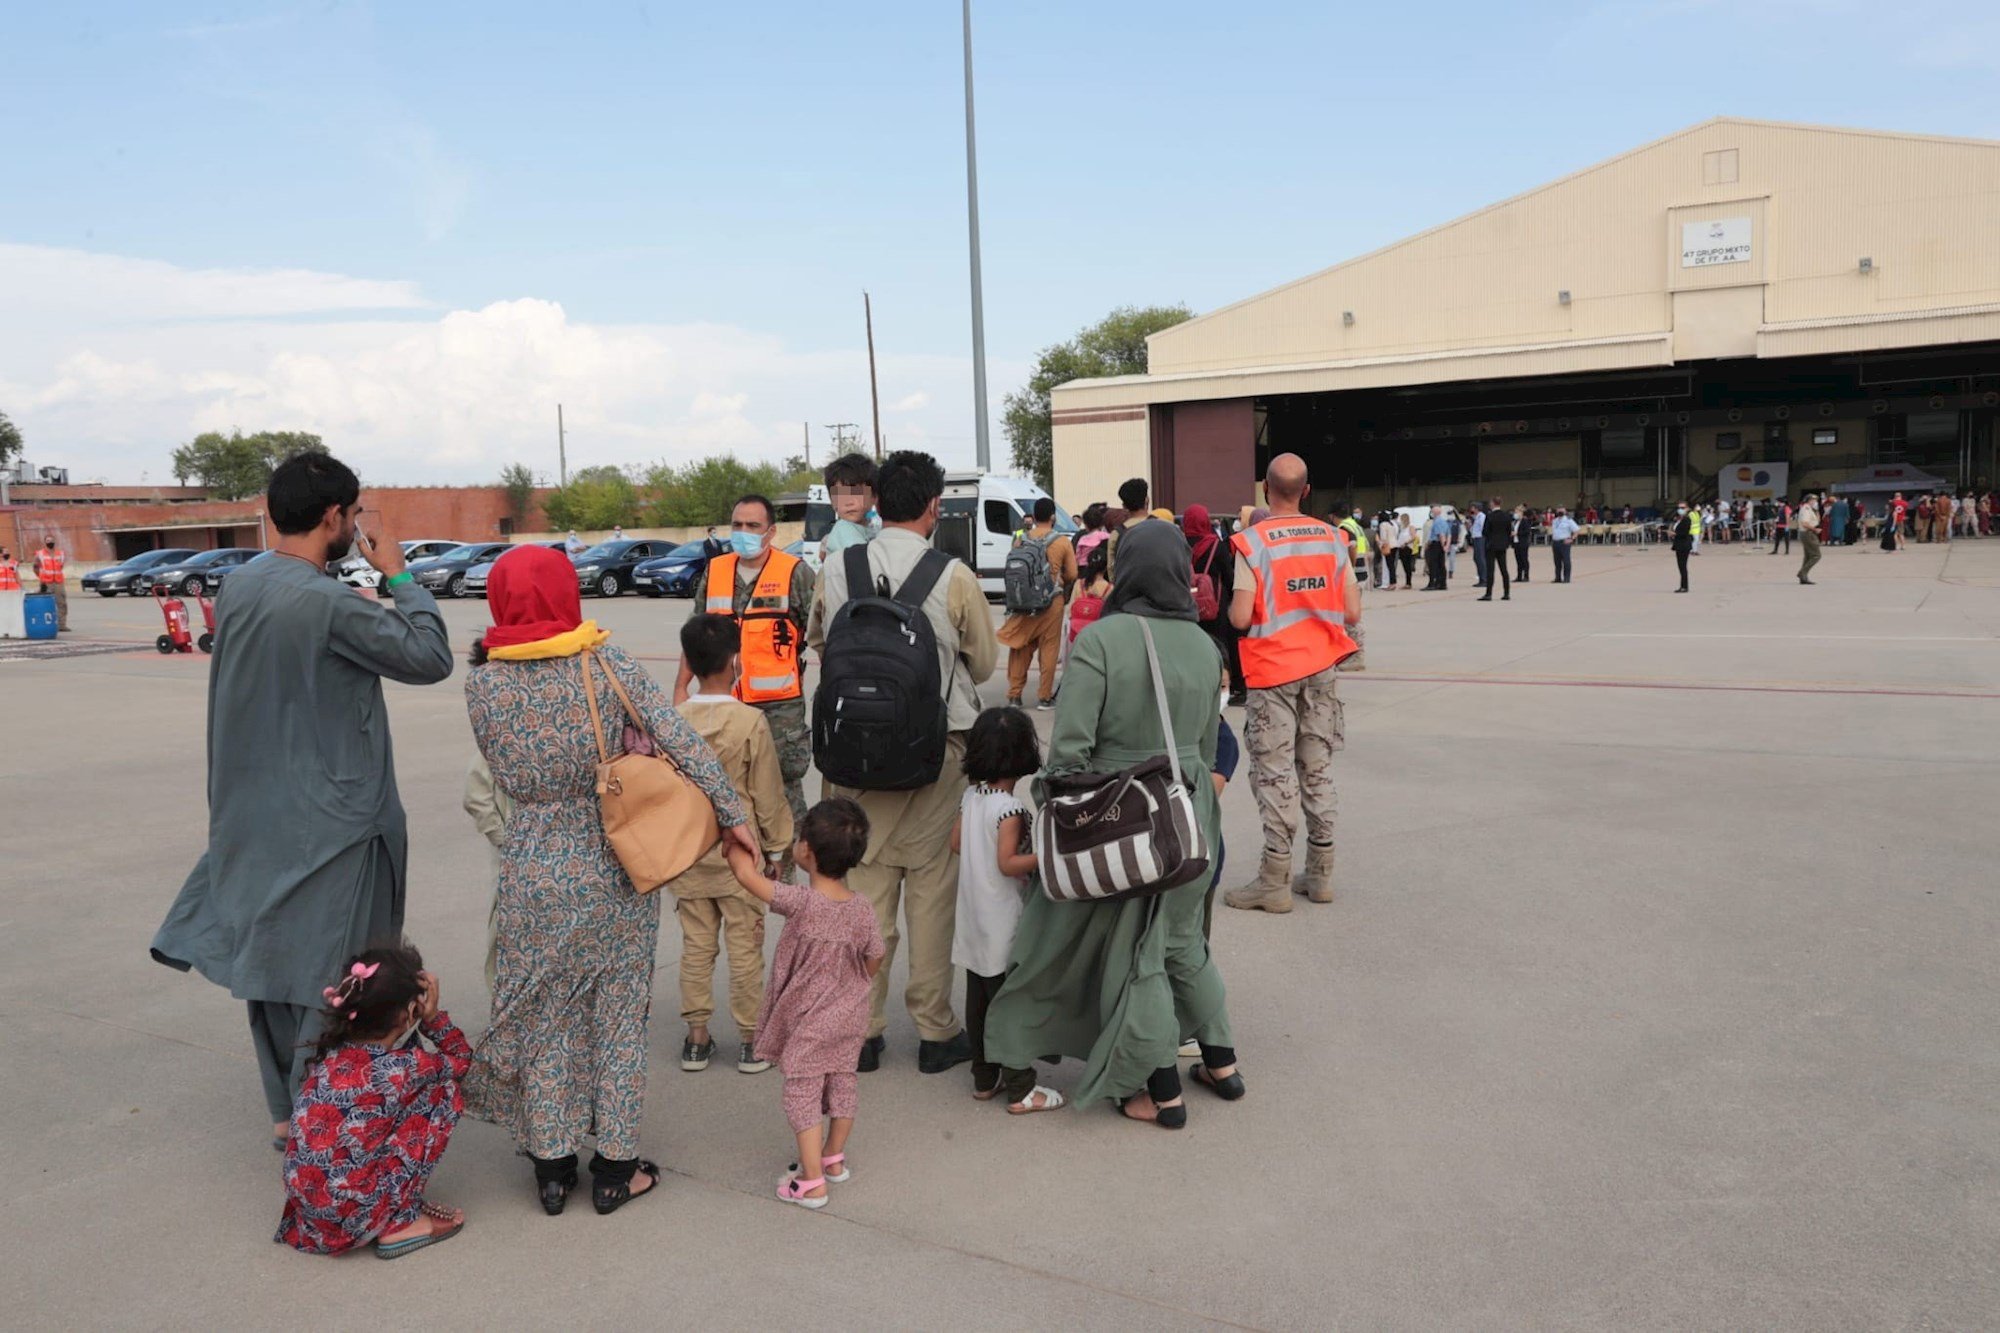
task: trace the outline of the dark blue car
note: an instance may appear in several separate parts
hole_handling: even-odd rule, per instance
[[[705,574],[709,558],[727,549],[727,544],[718,540],[703,539],[684,543],[662,555],[642,563],[633,571],[633,585],[649,596],[692,597]]]

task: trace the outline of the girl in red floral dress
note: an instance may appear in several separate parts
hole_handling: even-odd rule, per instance
[[[352,959],[338,982],[324,990],[327,1005],[313,1063],[294,1106],[283,1173],[287,1198],[276,1239],[307,1253],[338,1254],[373,1241],[378,1256],[391,1259],[449,1238],[464,1227],[463,1212],[425,1202],[425,1189],[463,1109],[459,1085],[473,1055],[463,1034],[439,1007],[439,986],[412,945],[369,948]],[[417,1031],[437,1049],[433,1052],[408,1039]]]

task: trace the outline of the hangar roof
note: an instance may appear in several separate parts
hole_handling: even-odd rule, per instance
[[[1724,357],[1776,357],[2000,339],[2000,143],[1718,117],[1349,261],[1166,329],[1149,340],[1150,375],[1073,382],[1055,391],[1059,409],[1639,367]]]

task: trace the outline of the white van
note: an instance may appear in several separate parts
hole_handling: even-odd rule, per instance
[[[1004,566],[1015,533],[1030,524],[1034,502],[1048,494],[1029,479],[972,470],[947,473],[942,505],[942,519],[932,544],[965,561],[977,571],[983,589],[990,597],[1002,595]],[[804,538],[805,557],[815,570],[819,569],[822,542],[835,520],[826,486],[814,485],[808,489]],[[1054,520],[1058,531],[1073,536],[1080,530],[1074,519],[1058,504]]]

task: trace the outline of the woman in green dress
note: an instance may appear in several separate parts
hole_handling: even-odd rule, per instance
[[[1031,894],[1018,927],[1009,973],[987,1016],[987,1057],[1004,1067],[1003,1084],[1011,1113],[1023,1114],[1061,1106],[1061,1095],[1034,1085],[1033,1060],[1057,1054],[1086,1061],[1077,1100],[1114,1099],[1127,1117],[1180,1129],[1187,1117],[1175,1052],[1185,1036],[1201,1043],[1202,1060],[1189,1075],[1230,1101],[1243,1095],[1220,975],[1209,952],[1202,921],[1212,875],[1161,894],[1111,903],[1059,903]],[[1188,545],[1172,524],[1147,521],[1128,529],[1120,540],[1117,577],[1101,618],[1077,636],[1057,704],[1043,775],[1122,769],[1166,752],[1139,617],[1149,619],[1184,779],[1211,847],[1219,847],[1219,808],[1212,778],[1224,668],[1220,653],[1196,620]],[[1046,799],[1039,778],[1034,795]]]

